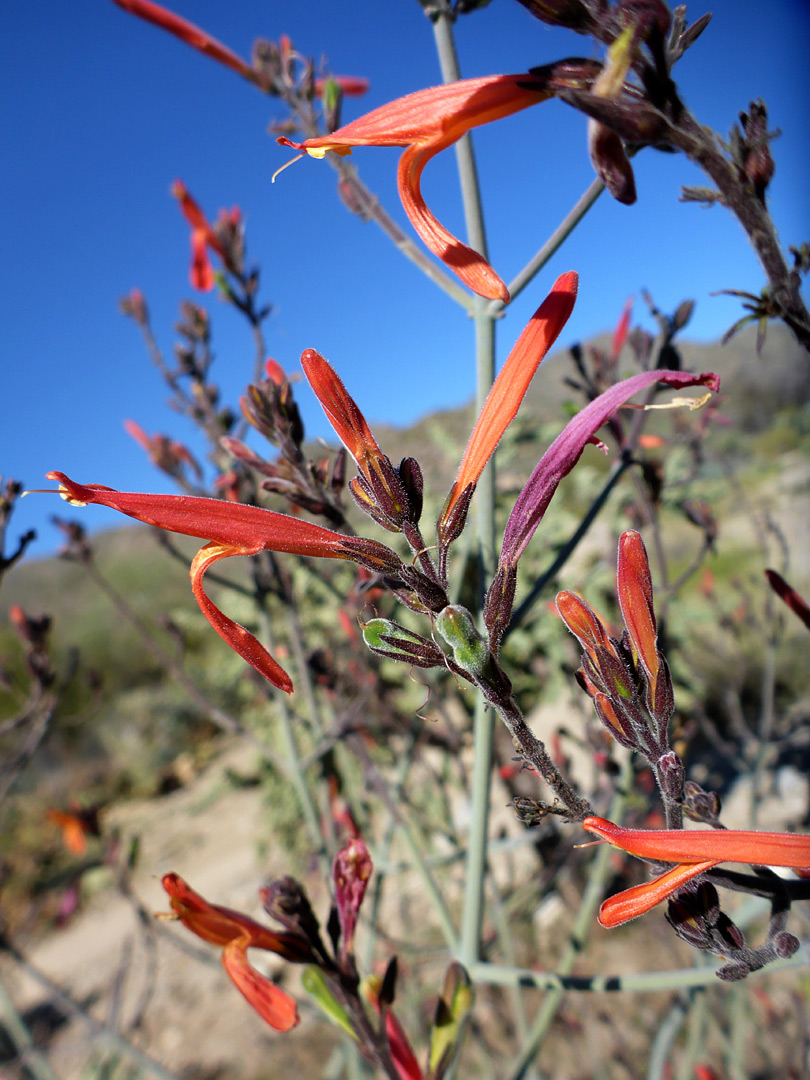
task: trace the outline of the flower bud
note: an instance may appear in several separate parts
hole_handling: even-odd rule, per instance
[[[376,617],[362,624],[363,639],[370,650],[376,654],[423,668],[432,668],[444,665],[445,659],[443,652],[431,641],[386,618]]]
[[[453,657],[457,665],[474,676],[482,676],[491,659],[489,649],[485,639],[481,636],[469,611],[458,605],[447,605],[436,618],[436,628],[447,643],[453,650]]]

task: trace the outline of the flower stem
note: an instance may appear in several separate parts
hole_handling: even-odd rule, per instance
[[[474,758],[472,784],[472,806],[459,954],[462,964],[469,965],[479,958],[485,900],[484,885],[487,869],[487,848],[493,762],[494,714],[480,695],[476,702],[473,732]],[[483,256],[487,257],[486,234],[472,142],[469,132],[455,144],[468,243]],[[495,476],[494,457],[478,482],[476,498],[481,598],[483,602],[483,584],[493,574],[496,557],[495,526]],[[495,337],[494,316],[483,298],[476,296],[473,305],[476,351],[476,395],[478,411],[482,408],[494,380],[495,368]],[[444,83],[458,81],[461,77],[452,29],[453,17],[448,5],[433,18],[434,36]]]

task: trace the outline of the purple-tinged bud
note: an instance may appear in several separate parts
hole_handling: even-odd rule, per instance
[[[667,920],[681,939],[694,948],[702,950],[709,950],[711,943],[711,937],[699,914],[695,911],[694,907],[680,895],[676,898],[670,898],[665,916]]]
[[[580,0],[519,0],[535,17],[548,24],[565,27],[578,33],[585,34],[590,33],[595,24],[588,6]]]
[[[666,744],[668,726],[674,712],[675,705],[673,688],[669,669],[663,654],[658,651],[659,671],[655,686],[655,696],[653,700],[648,684],[647,703],[650,712],[656,722],[660,739]]]
[[[772,944],[777,957],[786,959],[794,955],[800,946],[800,940],[791,933],[783,931],[776,935],[772,940]]]
[[[655,775],[664,798],[673,802],[680,802],[682,797],[684,784],[684,768],[681,759],[675,752],[670,750],[659,758],[655,765]]]
[[[632,205],[637,200],[637,195],[633,170],[621,139],[616,133],[599,121],[589,117],[587,123],[587,136],[589,156],[595,172],[602,181],[613,198],[625,205]]]
[[[487,592],[483,610],[484,623],[489,633],[490,648],[493,652],[497,652],[501,639],[509,624],[513,608],[517,578],[517,571],[515,567],[505,567],[499,566],[491,585]]]
[[[767,110],[765,105],[760,99],[750,104],[748,113],[740,113],[740,120],[743,133],[742,154],[742,167],[745,175],[752,185],[758,199],[764,203],[766,190],[774,174],[775,167],[768,143],[769,135],[767,129]]]
[[[260,890],[260,895],[265,911],[289,931],[305,938],[317,952],[323,954],[324,948],[320,935],[320,924],[312,908],[304,887],[289,875],[270,883],[270,885]]]
[[[743,933],[739,927],[724,913],[720,911],[713,925],[714,931],[724,942],[729,949],[737,951],[745,948],[745,938]]]
[[[461,534],[465,527],[470,504],[476,487],[475,483],[469,483],[456,497],[448,513],[443,510],[439,517],[437,525],[437,532],[440,548],[445,551]]]
[[[624,710],[616,708],[610,698],[605,694],[600,692],[593,696],[595,710],[599,719],[614,739],[621,745],[629,749],[643,752],[637,736]]]
[[[358,838],[352,838],[336,856],[333,863],[333,877],[337,910],[340,927],[340,952],[343,959],[347,959],[353,951],[353,940],[359,911],[373,867],[368,850],[364,842]]]
[[[402,459],[397,471],[403,487],[406,493],[408,506],[407,519],[415,525],[420,521],[423,505],[423,488],[424,484],[422,470],[415,458],[407,457]]]
[[[721,808],[720,796],[715,791],[705,791],[700,785],[693,781],[686,781],[683,790],[683,810],[687,817],[693,821],[716,825],[718,821]]]
[[[381,543],[372,539],[357,537],[347,537],[342,541],[341,546],[348,557],[358,564],[374,572],[397,576],[405,567],[398,555],[390,549]]]
[[[341,494],[346,483],[346,470],[347,452],[345,447],[341,447],[336,455],[334,459],[329,477],[329,486],[337,497]]]

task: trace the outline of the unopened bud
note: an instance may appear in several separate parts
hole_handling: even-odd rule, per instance
[[[786,959],[794,955],[800,945],[799,939],[792,934],[783,931],[777,934],[773,939],[772,943],[777,956],[782,959]]]
[[[479,632],[469,611],[458,605],[447,605],[436,618],[436,628],[447,643],[453,650],[453,657],[458,666],[475,676],[481,676],[491,659],[487,643]]]
[[[664,798],[673,801],[681,801],[684,784],[684,768],[680,757],[673,751],[669,751],[659,758],[655,765],[655,772],[657,780]]]
[[[637,195],[633,170],[622,141],[616,133],[599,121],[589,117],[587,124],[588,147],[590,159],[596,173],[614,199],[625,205],[632,205],[637,200]]]
[[[767,119],[766,106],[760,99],[750,104],[748,113],[740,113],[740,120],[744,138],[742,149],[742,164],[745,175],[751,183],[758,198],[764,202],[765,192],[774,174],[775,168],[768,142]]]
[[[376,654],[423,668],[431,668],[441,666],[445,663],[445,656],[435,643],[386,618],[376,617],[362,625],[363,639],[370,650]]]

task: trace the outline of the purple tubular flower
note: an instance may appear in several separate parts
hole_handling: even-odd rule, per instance
[[[501,567],[514,566],[524,551],[541,520],[560,482],[576,465],[586,445],[593,440],[597,431],[624,404],[635,394],[656,382],[679,388],[702,384],[714,391],[719,390],[719,377],[713,373],[694,374],[667,370],[656,370],[638,374],[614,385],[581,410],[566,426],[541,459],[515,503],[506,526],[499,563]]]

